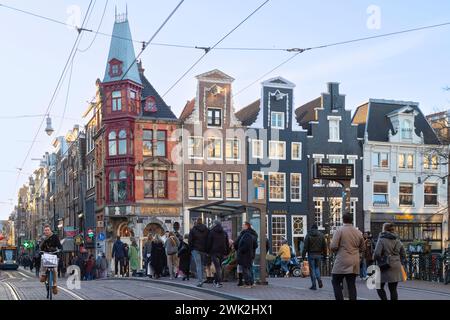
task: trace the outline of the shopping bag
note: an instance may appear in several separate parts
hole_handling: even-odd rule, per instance
[[[402,278],[403,282],[407,281],[407,274],[403,265],[401,266]]]
[[[302,271],[302,276],[304,277],[308,277],[310,274],[309,264],[308,261],[304,261],[302,264],[301,273]]]

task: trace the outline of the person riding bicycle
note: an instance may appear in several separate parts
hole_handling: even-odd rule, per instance
[[[57,235],[53,233],[49,225],[44,225],[44,236],[42,237],[42,241],[40,247],[40,251],[47,253],[53,253],[59,250],[62,250],[62,246],[59,239]],[[45,283],[47,280],[47,268],[43,267],[42,263],[43,259],[41,259],[40,278],[40,282]],[[53,286],[52,290],[53,294],[58,294],[57,282],[56,271],[54,267],[53,274]]]

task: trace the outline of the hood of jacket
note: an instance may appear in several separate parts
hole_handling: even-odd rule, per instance
[[[193,228],[197,231],[201,233],[204,233],[208,231],[208,228],[203,224],[199,224],[201,225],[195,225]]]
[[[320,231],[316,229],[314,229],[310,231],[309,235],[313,237],[316,237],[321,235]]]
[[[383,232],[380,234],[380,238],[383,238],[393,240],[395,240],[399,237],[395,234],[390,232]]]
[[[223,227],[220,225],[215,225],[211,230],[212,232],[221,233],[224,231]]]
[[[257,233],[254,229],[250,228],[245,231],[249,233],[256,238],[258,238],[258,234]]]

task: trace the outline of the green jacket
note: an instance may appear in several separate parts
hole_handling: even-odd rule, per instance
[[[139,256],[138,249],[134,246],[130,246],[129,249],[128,255],[130,262],[130,269],[133,270],[138,270],[139,268]]]

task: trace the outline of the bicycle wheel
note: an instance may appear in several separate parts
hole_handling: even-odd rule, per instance
[[[52,300],[52,296],[53,282],[53,270],[49,270],[48,273],[49,273],[48,280],[48,294],[49,300]]]

